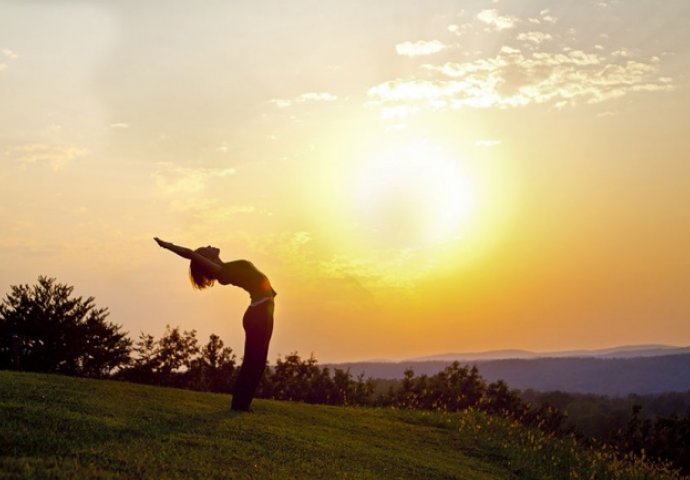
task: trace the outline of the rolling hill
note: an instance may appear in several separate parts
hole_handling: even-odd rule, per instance
[[[406,362],[429,361],[456,361],[466,362],[486,360],[521,359],[554,358],[634,358],[686,354],[690,354],[690,347],[684,347],[654,344],[656,345],[631,345],[600,349],[555,351],[547,352],[537,352],[525,350],[513,349],[497,350],[482,352],[457,352],[411,358],[403,360]]]
[[[248,478],[265,479],[288,478],[426,478],[503,479],[514,478],[509,467],[502,464],[495,454],[464,443],[453,428],[433,417],[371,409],[341,408],[262,400],[256,400],[253,414],[239,414],[229,409],[230,396],[116,382],[0,371],[0,478]]]
[[[684,392],[690,390],[690,352],[685,354],[627,357],[604,357],[518,358],[490,360],[469,360],[460,362],[477,365],[482,376],[488,381],[505,380],[512,388],[546,391],[558,390],[575,393],[590,393],[614,396],[625,396],[629,394],[654,394],[668,392]],[[335,368],[349,369],[352,374],[357,375],[363,372],[366,377],[386,379],[402,378],[405,369],[412,368],[417,375],[425,374],[432,375],[446,367],[452,360],[423,361],[417,360],[398,362],[358,362],[328,365]]]
[[[0,371],[0,479],[39,478],[63,479],[82,478],[193,479],[197,478],[280,479],[348,478],[353,479],[460,479],[473,480],[565,478],[675,479],[680,477],[660,471],[642,461],[618,461],[606,453],[584,450],[569,439],[558,440],[504,419],[470,411],[451,414],[402,410],[322,406],[257,399],[254,413],[238,414],[229,410],[229,396],[225,395],[53,375]]]

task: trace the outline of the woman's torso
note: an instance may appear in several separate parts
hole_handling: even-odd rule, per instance
[[[261,272],[250,262],[246,260],[237,260],[224,263],[217,275],[218,280],[222,285],[230,284],[241,288],[247,291],[250,295],[252,303],[268,297],[273,297],[277,294],[273,289],[267,277]]]

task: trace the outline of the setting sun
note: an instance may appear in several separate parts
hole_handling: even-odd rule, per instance
[[[364,161],[358,164],[353,189],[355,212],[373,241],[383,245],[416,248],[444,242],[460,237],[471,227],[472,217],[477,214],[478,204],[474,185],[467,172],[462,171],[460,162],[447,156],[438,148],[423,142],[391,145],[369,154]]]

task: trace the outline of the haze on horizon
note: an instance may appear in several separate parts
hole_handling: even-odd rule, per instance
[[[690,345],[690,88],[690,5],[686,0],[652,1],[589,0],[581,2],[533,0],[285,2],[165,2],[17,2],[0,0],[0,293],[45,274],[75,287],[78,295],[93,296],[134,339],[141,330],[159,337],[167,324],[197,330],[202,341],[215,332],[238,353],[243,348],[241,317],[249,298],[239,289],[215,287],[206,293],[191,291],[184,263],[157,248],[153,236],[187,246],[217,245],[223,259],[248,258],[269,275],[278,293],[275,328],[269,359],[295,351],[328,362],[377,358],[407,358],[453,351],[516,349],[539,351],[590,349],[633,344]]]

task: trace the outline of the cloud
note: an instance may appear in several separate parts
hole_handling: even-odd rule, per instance
[[[466,85],[459,82],[436,81],[414,80],[393,80],[378,85],[369,89],[368,93],[369,97],[385,102],[395,101],[418,100],[432,100],[447,97],[451,97],[461,94]]]
[[[490,148],[498,145],[502,143],[502,141],[500,140],[476,140],[475,145],[479,147]]]
[[[557,17],[556,17],[551,14],[549,9],[544,9],[540,11],[540,14],[542,21],[549,23],[555,24],[558,20]]]
[[[392,106],[381,108],[381,118],[386,119],[402,119],[407,117],[416,113],[420,110],[419,107],[412,106],[406,105],[396,105]]]
[[[8,60],[12,61],[18,58],[18,56],[15,52],[10,49],[6,48],[3,48],[0,52],[1,56]],[[0,71],[6,70],[8,68],[8,64],[6,63],[0,62]]]
[[[393,260],[375,262],[370,259],[356,258],[343,255],[339,255],[324,261],[319,262],[318,269],[322,277],[337,279],[349,279],[366,289],[371,288],[409,288],[413,286],[415,281],[422,277],[422,274],[411,274],[409,267],[409,255],[402,251]]]
[[[213,178],[221,178],[236,174],[235,168],[197,168],[176,166],[168,162],[158,162],[159,170],[153,174],[156,184],[161,191],[166,194],[181,193],[192,193],[204,190],[208,181]]]
[[[315,93],[314,91],[310,93],[305,93],[296,98],[295,101],[299,102],[312,101],[333,101],[337,100],[337,96],[326,92]]]
[[[226,142],[223,142],[221,145],[215,148],[215,151],[225,154],[230,151],[230,148]]]
[[[52,170],[57,171],[61,170],[67,166],[71,161],[87,154],[87,150],[75,146],[63,145],[26,144],[10,148],[4,152],[4,155],[23,165],[39,164],[44,165],[48,165]]]
[[[336,95],[326,92],[308,92],[291,99],[273,99],[269,101],[279,108],[286,108],[296,104],[308,102],[331,102],[339,99]]]
[[[672,79],[659,76],[659,60],[654,58],[645,62],[613,55],[573,50],[555,53],[543,51],[525,53],[515,48],[505,46],[494,56],[461,63],[449,62],[439,65],[425,65],[421,67],[428,75],[428,79],[397,79],[378,84],[367,91],[372,103],[388,109],[398,106],[439,109],[450,108],[501,108],[518,107],[536,103],[552,103],[558,107],[583,103],[596,103],[620,97],[635,92],[648,91],[667,91],[673,89]]]
[[[13,60],[18,58],[18,56],[15,52],[10,49],[6,48],[5,48],[0,52],[7,58]]]
[[[396,51],[399,55],[412,57],[429,55],[440,52],[449,47],[437,40],[427,41],[419,40],[421,41],[413,42],[407,41],[396,45]]]
[[[321,291],[325,282],[338,282],[341,287],[356,290],[357,297],[369,295],[368,288],[409,288],[427,273],[424,257],[408,249],[389,252],[389,255],[382,256],[380,250],[367,257],[350,254],[340,254],[332,252],[330,248],[324,247],[322,240],[307,231],[295,231],[252,236],[245,239],[249,245],[249,249],[260,255],[267,255],[283,264],[294,278],[298,278],[302,286],[311,290]],[[410,270],[410,264],[414,264],[415,268]]]
[[[494,9],[486,9],[481,11],[480,11],[476,18],[493,29],[499,31],[514,28],[518,20],[516,17],[510,16],[503,16],[499,15],[498,11]]]
[[[130,128],[130,125],[128,123],[122,122],[116,122],[118,123],[113,123],[108,126],[112,129],[126,129]]]
[[[520,33],[516,38],[521,41],[528,42],[536,44],[540,44],[544,42],[552,39],[551,35],[547,33],[535,31],[531,31],[527,32]]]

